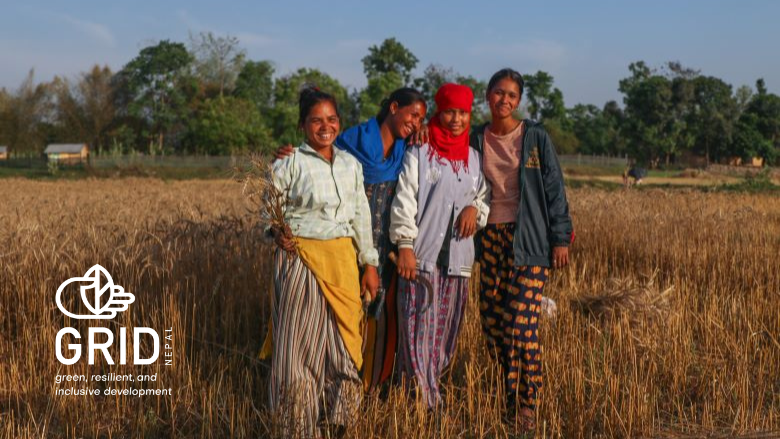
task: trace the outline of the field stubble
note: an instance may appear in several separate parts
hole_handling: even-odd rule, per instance
[[[238,185],[229,181],[166,182],[150,179],[59,182],[6,181],[0,211],[0,437],[266,437],[274,431],[266,410],[268,366],[256,359],[268,319],[271,282],[270,254]],[[681,190],[605,191],[585,188],[568,191],[577,234],[570,267],[553,274],[545,292],[559,303],[558,319],[542,321],[545,382],[539,412],[538,437],[677,437],[704,435],[723,437],[780,430],[780,202],[776,196],[712,193]],[[367,396],[348,437],[505,437],[513,432],[500,421],[499,397],[502,390],[497,367],[487,359],[475,298],[472,294],[460,337],[458,355],[444,378],[446,407],[433,415],[395,386],[384,398]],[[96,262],[106,267],[117,283],[136,295],[136,302],[114,320],[100,323],[108,328],[146,326],[159,332],[173,328],[174,365],[88,365],[84,358],[73,366],[63,366],[55,359],[55,333],[67,325],[85,334],[90,322],[63,317],[52,300],[60,282],[83,273]],[[172,388],[175,396],[55,396],[57,374],[108,374],[158,374],[158,381],[143,386]],[[633,285],[652,295],[665,291],[664,306],[654,313],[616,308],[610,313],[581,312],[581,297],[613,297],[604,292]],[[86,386],[132,388],[140,384],[124,382]]]

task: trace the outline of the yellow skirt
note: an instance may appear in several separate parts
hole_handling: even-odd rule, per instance
[[[359,371],[363,361],[361,349],[362,345],[361,324],[363,311],[360,293],[360,285],[357,258],[352,239],[347,237],[328,240],[319,240],[299,237],[295,237],[299,256],[308,269],[313,273],[324,295],[336,318],[339,331],[345,346]],[[270,325],[260,355],[262,359],[270,358],[272,351],[272,328]]]

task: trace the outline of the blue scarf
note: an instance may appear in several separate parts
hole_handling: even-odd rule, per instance
[[[345,130],[335,141],[335,145],[339,148],[350,153],[362,164],[365,184],[374,184],[389,181],[396,181],[401,171],[405,149],[405,139],[396,139],[387,159],[383,158],[383,146],[379,124],[375,118],[371,118],[366,122]]]

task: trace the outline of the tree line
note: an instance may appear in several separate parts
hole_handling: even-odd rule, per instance
[[[297,126],[297,93],[305,83],[314,83],[337,98],[345,127],[376,115],[383,98],[395,89],[406,85],[418,88],[432,104],[435,91],[445,82],[458,82],[471,86],[475,93],[473,123],[488,121],[489,113],[485,100],[486,80],[462,75],[447,67],[431,64],[418,76],[412,75],[420,60],[394,37],[370,48],[362,61],[368,84],[362,90],[349,90],[336,79],[318,69],[304,68],[277,78],[271,60],[249,60],[236,37],[203,33],[190,35],[188,43],[165,41],[144,48],[117,73],[99,65],[73,79],[55,77],[51,82],[35,83],[32,70],[17,90],[0,89],[0,145],[7,145],[12,155],[39,155],[47,143],[87,142],[94,153],[193,154],[221,155],[270,150],[283,143],[298,143],[302,138]],[[560,153],[573,153],[628,156],[650,166],[675,163],[688,153],[705,158],[707,162],[733,157],[763,157],[767,163],[777,163],[780,158],[780,97],[767,91],[763,78],[756,81],[755,90],[745,85],[736,89],[724,81],[672,61],[657,69],[640,61],[629,65],[629,75],[618,83],[624,102],[609,101],[602,107],[580,104],[566,108],[562,91],[554,85],[554,77],[543,71],[524,74],[525,87],[520,115],[543,121]]]

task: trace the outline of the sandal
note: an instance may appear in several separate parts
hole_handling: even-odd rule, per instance
[[[517,421],[521,432],[525,433],[529,433],[533,434],[536,429],[536,415],[534,411],[526,407],[527,408],[522,408],[518,414],[518,418]]]

